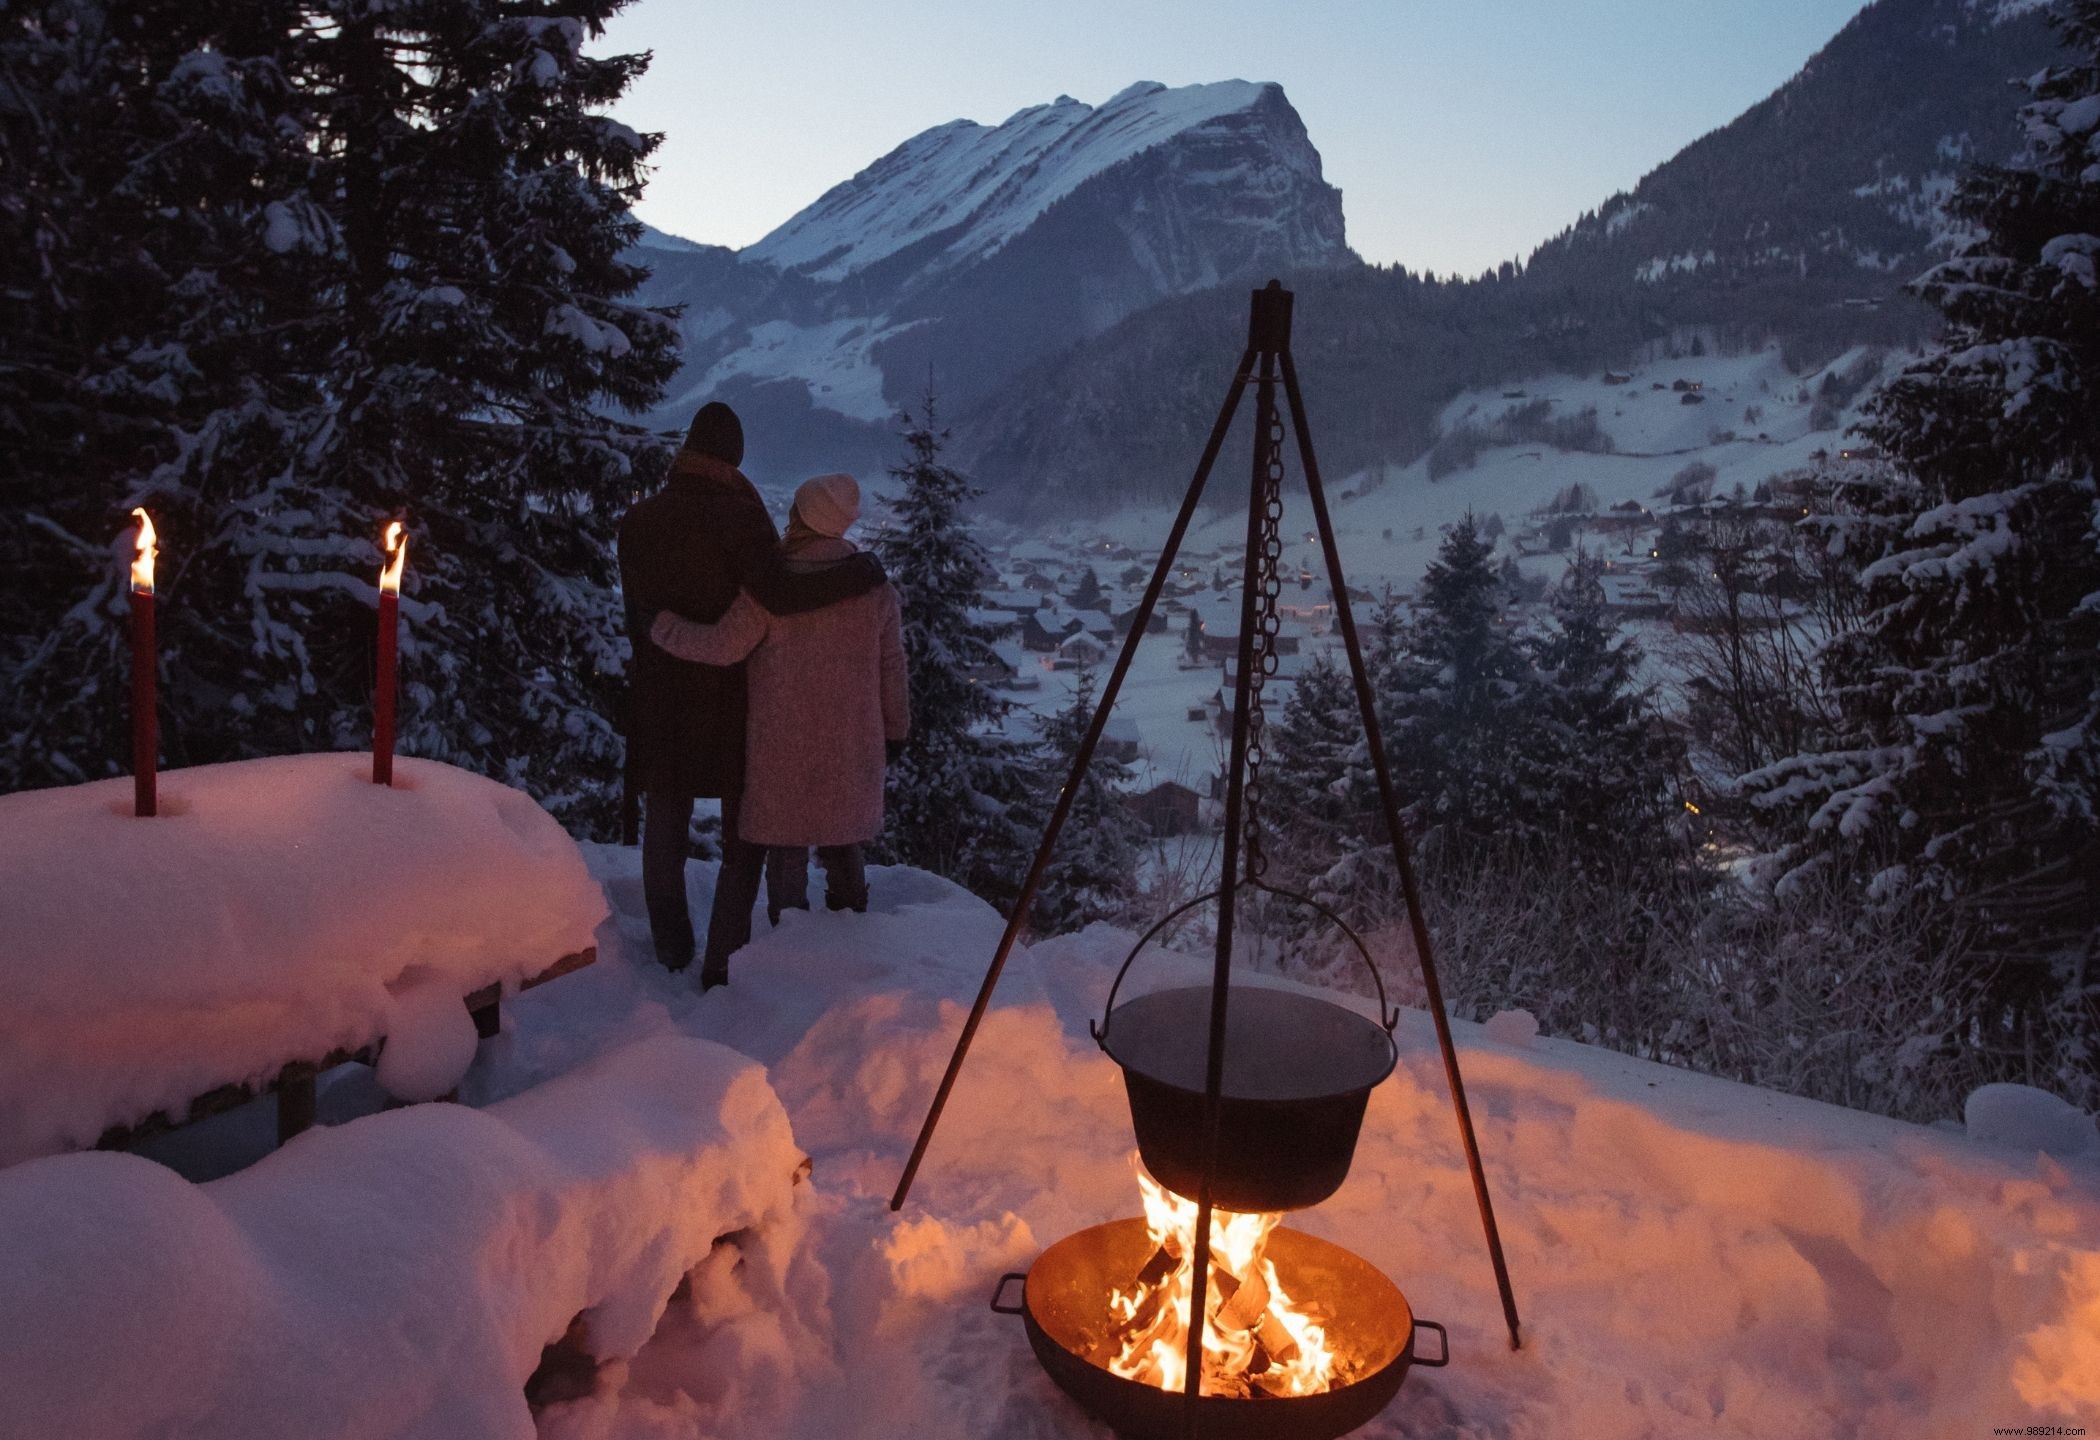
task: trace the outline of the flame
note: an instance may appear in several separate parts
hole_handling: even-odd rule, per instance
[[[382,592],[398,595],[405,563],[406,551],[405,527],[399,520],[388,523],[382,548],[391,559],[381,568],[380,587]]]
[[[1211,1224],[1212,1278],[1208,1288],[1203,1340],[1203,1393],[1245,1395],[1257,1389],[1278,1397],[1322,1393],[1340,1383],[1337,1357],[1319,1320],[1288,1294],[1264,1250],[1281,1214],[1214,1211]],[[1109,1308],[1117,1331],[1127,1337],[1106,1367],[1117,1375],[1178,1394],[1184,1388],[1193,1281],[1193,1254],[1198,1204],[1168,1190],[1140,1170],[1138,1175],[1149,1236],[1173,1261],[1165,1276],[1140,1275],[1129,1288],[1112,1291]]]
[[[136,593],[154,594],[155,583],[156,531],[146,511],[141,507],[130,512],[140,521],[135,542],[136,552],[131,565],[131,586]]]

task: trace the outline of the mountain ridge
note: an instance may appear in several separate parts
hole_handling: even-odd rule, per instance
[[[1166,297],[1258,277],[1273,269],[1360,264],[1347,246],[1340,192],[1325,182],[1317,150],[1278,84],[1233,80],[1176,89],[1141,81],[1095,107],[1065,97],[1020,111],[996,127],[956,120],[910,138],[743,251],[703,246],[652,230],[638,248],[654,272],[639,297],[649,304],[682,303],[686,364],[649,420],[673,426],[704,398],[727,398],[783,439],[759,464],[789,470],[822,452],[833,465],[888,456],[891,417],[923,388],[928,364],[937,367],[944,397],[958,410],[981,401],[1018,372]]]

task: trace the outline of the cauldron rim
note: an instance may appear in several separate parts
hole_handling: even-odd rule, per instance
[[[1397,1069],[1398,1051],[1390,1031],[1373,1018],[1323,995],[1278,987],[1240,985],[1235,1000],[1244,1002],[1255,996],[1264,997],[1264,1003],[1312,1007],[1347,1018],[1352,1028],[1359,1027],[1382,1044],[1383,1058],[1375,1073],[1345,1077],[1349,1082],[1287,1095],[1258,1095],[1239,1092],[1232,1087],[1235,1056],[1244,1059],[1244,1047],[1227,1046],[1227,1073],[1220,1097],[1236,1106],[1294,1107],[1355,1098],[1376,1088]],[[1128,1023],[1123,1027],[1123,1048],[1118,1050],[1116,1018],[1133,1008],[1170,997],[1202,996],[1207,1012],[1210,984],[1165,986],[1129,998],[1110,1012],[1096,1042],[1123,1070],[1143,1076],[1151,1084],[1201,1099],[1206,1091],[1201,1083],[1190,1085],[1161,1073],[1163,1067],[1146,1061],[1152,1058],[1133,1054]]]

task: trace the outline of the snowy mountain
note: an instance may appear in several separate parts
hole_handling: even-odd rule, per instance
[[[1096,108],[1064,96],[992,126],[957,120],[912,138],[741,253],[648,232],[639,247],[656,272],[643,297],[652,303],[684,303],[686,364],[653,419],[675,426],[703,399],[723,395],[751,414],[754,433],[796,442],[753,457],[760,470],[801,464],[800,450],[834,464],[888,451],[888,421],[934,365],[950,409],[980,401],[1021,369],[1163,299],[1277,272],[1350,264],[1339,192],[1323,180],[1320,158],[1297,114],[1277,85],[1230,81],[1172,89],[1153,83],[1135,84]]]
[[[1531,271],[1562,284],[1595,271],[1647,285],[1676,281],[1743,284],[1762,274],[1837,278],[1859,297],[1879,296],[1958,240],[1941,208],[1963,164],[2005,160],[2019,142],[2007,80],[2038,68],[2052,45],[2040,5],[2023,0],[1885,0],[1867,7],[1782,87],[1729,124],[1700,139],[1538,250]]]
[[[1370,267],[1331,268],[1297,280],[1300,357],[1324,462],[1334,474],[1413,460],[1437,440],[1442,409],[1460,391],[1557,372],[1593,375],[1692,350],[1747,351],[1777,343],[1804,373],[1855,346],[1913,344],[1935,333],[1936,316],[1901,291],[1951,240],[1938,206],[1963,164],[2012,160],[2019,145],[2012,80],[2045,66],[2057,50],[2038,6],[1973,0],[1876,0],[1772,96],[1684,150],[1537,250],[1528,261],[1465,283]],[[1097,511],[1180,492],[1245,331],[1246,294],[1231,286],[1160,303],[1063,355],[960,418],[957,457],[1009,512]]]

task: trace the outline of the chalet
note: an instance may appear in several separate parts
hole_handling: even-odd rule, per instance
[[[1169,616],[1156,606],[1146,626],[1146,633],[1150,635],[1165,634],[1170,628]],[[1138,609],[1134,606],[1113,618],[1114,633],[1118,636],[1127,636],[1135,620]]]
[[[1087,634],[1102,640],[1113,639],[1118,633],[1118,628],[1109,614],[1103,609],[1075,609],[1070,612]]]
[[[1027,650],[1039,653],[1052,653],[1057,651],[1064,640],[1075,633],[1081,633],[1077,621],[1052,619],[1052,623],[1058,627],[1054,629],[1046,626],[1042,612],[1032,612],[1021,619],[1020,642]]]
[[[1603,373],[1602,380],[1605,385],[1625,385],[1631,382],[1634,376],[1629,372],[1621,372],[1608,370]]]
[[[1174,781],[1165,781],[1144,792],[1126,797],[1126,804],[1152,836],[1163,837],[1196,831],[1200,823],[1201,798],[1193,789]]]
[[[1016,618],[1040,608],[1043,603],[1043,595],[1038,591],[1027,589],[1001,589],[986,592],[983,597],[983,605],[989,609],[1005,611]]]
[[[1069,668],[1096,665],[1107,659],[1108,649],[1101,641],[1082,629],[1075,629],[1055,647],[1060,666]]]
[[[1138,760],[1141,743],[1141,733],[1134,721],[1124,716],[1112,715],[1105,726],[1099,746],[1100,753],[1111,759],[1129,763]]]

